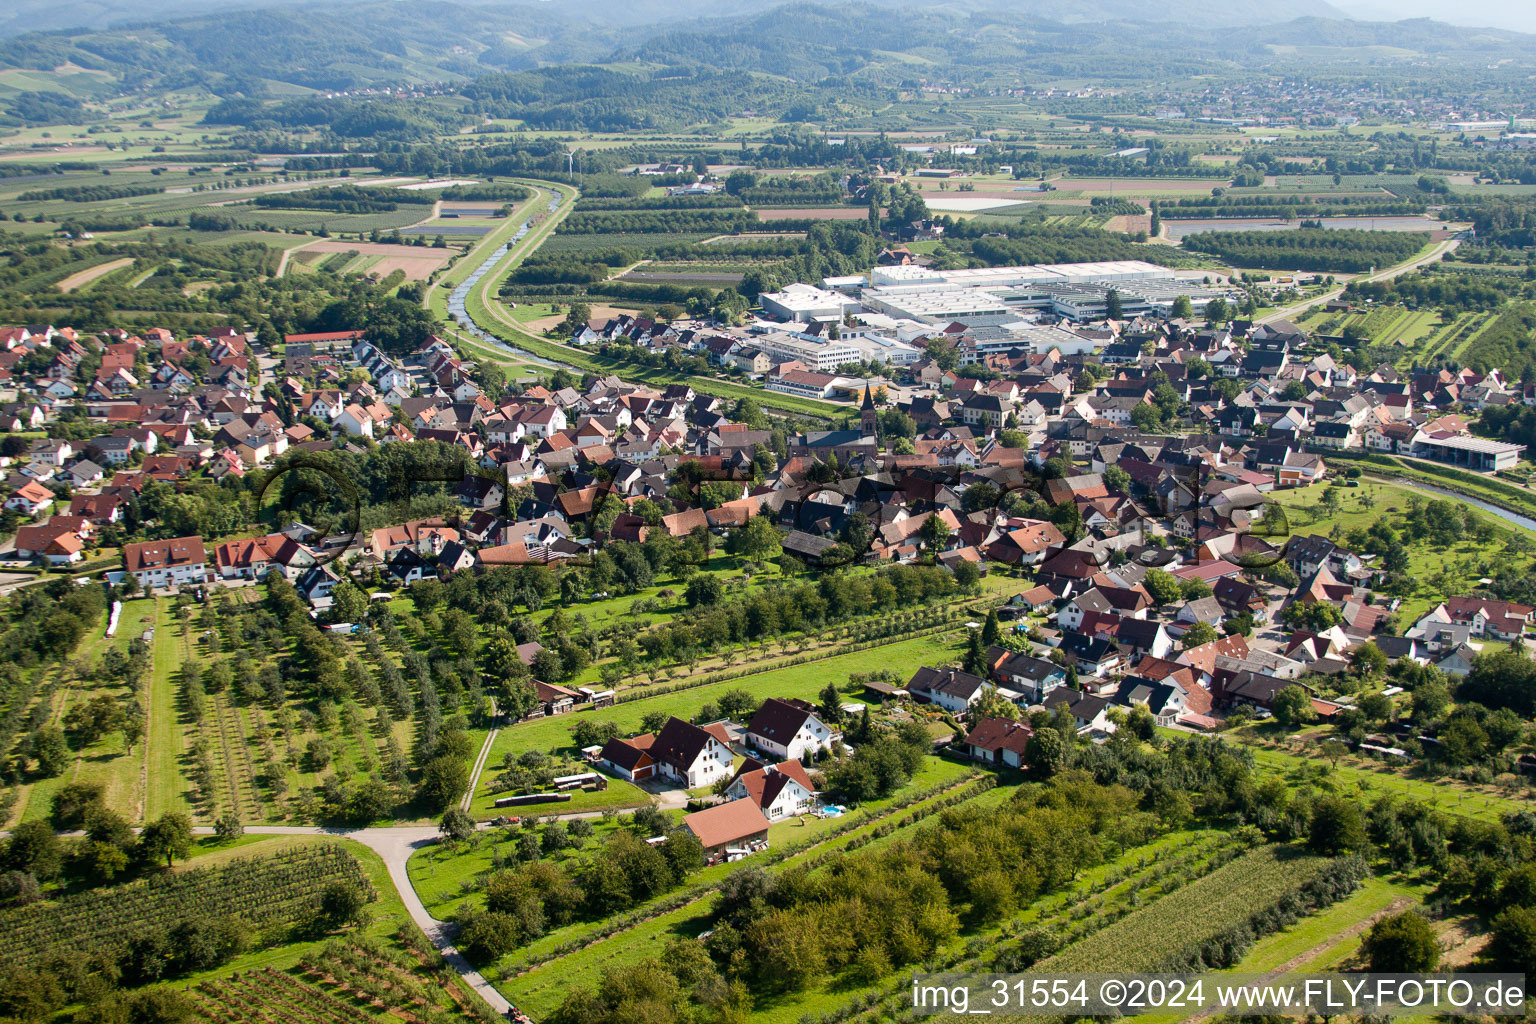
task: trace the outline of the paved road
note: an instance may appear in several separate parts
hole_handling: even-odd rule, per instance
[[[355,829],[336,829],[320,827],[251,825],[244,828],[247,835],[305,835],[338,837],[362,843],[380,856],[385,862],[390,878],[412,918],[455,971],[497,1012],[505,1014],[511,1005],[453,946],[453,924],[432,918],[411,884],[406,867],[412,852],[439,839],[439,830],[431,826],[408,826]],[[199,827],[194,830],[203,834],[212,834],[212,828]]]
[[[1385,281],[1438,260],[1447,253],[1459,247],[1461,240],[1453,238],[1435,245],[1427,254],[1372,275],[1363,275],[1354,279],[1355,283]],[[1321,295],[1278,310],[1257,320],[1258,325],[1291,319],[1307,310],[1339,298],[1344,290],[1342,286]]]

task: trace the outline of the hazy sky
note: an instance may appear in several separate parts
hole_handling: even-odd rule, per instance
[[[1528,0],[1487,0],[1474,4],[1446,3],[1442,0],[1332,0],[1336,6],[1357,18],[1372,20],[1397,20],[1420,17],[1428,17],[1458,25],[1477,27],[1494,27],[1536,33],[1536,4]]]

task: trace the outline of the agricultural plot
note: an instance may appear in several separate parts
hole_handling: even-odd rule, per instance
[[[1475,785],[1447,781],[1429,782],[1407,776],[1398,766],[1356,758],[1343,759],[1336,765],[1326,759],[1316,743],[1299,747],[1253,746],[1255,764],[1259,771],[1299,785],[1325,776],[1336,792],[1369,802],[1388,794],[1414,800],[1450,814],[1488,821],[1508,814],[1531,810],[1530,790],[1502,790],[1496,785]],[[1262,735],[1258,729],[1238,737]]]
[[[59,291],[66,293],[74,292],[84,288],[99,279],[108,275],[117,270],[129,267],[133,262],[133,258],[119,258],[70,275],[56,284]]]
[[[479,225],[450,220],[442,222],[432,222],[424,224],[417,224],[399,229],[399,234],[406,236],[423,236],[430,237],[439,235],[457,240],[477,239],[495,230],[494,225]]]
[[[675,233],[577,234],[555,234],[539,246],[539,251],[546,253],[586,253],[613,249],[618,247],[647,251],[660,247],[701,241],[713,237],[712,233],[700,232]],[[744,236],[735,236],[744,241],[762,236]]]
[[[105,638],[105,621],[97,625],[77,650],[71,664],[38,670],[34,675],[36,682],[29,692],[36,695],[25,711],[37,725],[45,722],[64,723],[71,708],[102,696],[121,703],[137,696],[142,705],[145,696],[120,679],[101,669],[103,656],[111,652],[126,654],[130,643],[154,624],[153,608],[139,603],[125,605],[116,638]],[[131,818],[136,818],[145,794],[141,768],[145,750],[142,741],[131,750],[125,746],[121,733],[114,730],[88,743],[77,733],[71,736],[74,758],[68,769],[56,777],[39,779],[18,787],[17,820],[34,820],[46,817],[53,794],[66,783],[77,782],[101,785],[110,806]]]
[[[1413,361],[1421,365],[1429,365],[1442,358],[1449,358],[1492,321],[1494,315],[1486,313],[1462,313],[1448,324],[1440,324],[1423,342]]]
[[[10,970],[42,962],[59,951],[117,953],[131,936],[146,930],[168,931],[175,923],[196,918],[204,922],[229,916],[261,929],[310,919],[326,887],[338,881],[352,883],[374,899],[372,885],[359,862],[338,844],[321,844],[284,850],[269,857],[236,859],[214,868],[188,868],[147,881],[94,889],[0,910],[0,962]]]
[[[363,938],[336,939],[304,955],[295,966],[287,971],[269,967],[203,980],[190,990],[199,1019],[220,1024],[250,1021],[374,1021],[410,1024],[442,1024],[483,1019],[467,1011],[471,997],[460,983],[428,968],[423,956]]]
[[[756,210],[759,220],[770,223],[777,220],[863,220],[868,218],[868,209],[841,207],[813,207],[809,208],[760,208]]]
[[[1331,861],[1282,846],[1266,846],[1252,851],[1195,882],[1158,899],[1151,905],[1093,934],[1034,966],[1036,973],[1086,973],[1100,971],[1140,972],[1157,971],[1259,911],[1294,893],[1328,867]]]
[[[114,752],[121,746],[115,733],[83,752],[73,773],[31,785],[25,807],[26,819],[45,817],[52,791],[67,780],[100,781],[106,786],[108,806],[131,820],[148,820],[171,810],[186,811],[199,823],[210,823],[228,811],[247,823],[315,820],[334,793],[329,788],[339,780],[386,776],[392,783],[392,805],[406,786],[404,754],[414,741],[410,717],[394,718],[386,705],[369,705],[361,694],[378,692],[369,685],[375,673],[401,672],[402,662],[380,647],[387,669],[357,641],[348,643],[345,658],[349,681],[364,688],[334,702],[312,703],[308,694],[283,689],[270,637],[249,636],[252,621],[233,611],[216,612],[208,605],[195,620],[163,598],[128,602],[124,623],[151,623],[155,629],[143,703],[147,712],[145,738],[130,758]],[[485,732],[470,732],[476,751]],[[282,702],[273,701],[274,687],[285,690]]]

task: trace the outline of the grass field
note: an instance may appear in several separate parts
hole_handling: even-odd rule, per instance
[[[134,819],[146,796],[141,766],[149,748],[148,735],[130,752],[124,747],[121,734],[113,732],[89,747],[77,751],[73,764],[63,775],[26,784],[18,801],[19,818],[26,820],[47,818],[53,793],[69,782],[99,783],[104,789],[109,805]],[[76,651],[74,662],[92,667],[108,650],[126,651],[129,642],[154,624],[154,607],[145,602],[129,602],[124,608],[116,638],[105,638],[106,620],[96,626]],[[65,682],[52,693],[50,716],[59,722],[73,704],[83,703],[102,693],[121,700],[131,694],[126,686],[93,679],[60,667],[44,670],[60,674]]]
[[[1262,775],[1278,775],[1294,785],[1317,785],[1348,796],[1358,796],[1368,804],[1383,796],[1399,796],[1433,806],[1446,813],[1486,820],[1531,808],[1536,799],[1529,788],[1501,792],[1495,785],[1476,787],[1444,780],[1430,781],[1412,777],[1396,766],[1355,758],[1345,758],[1335,767],[1326,760],[1316,744],[1292,751],[1251,744],[1257,767]],[[1241,741],[1245,734],[1237,731],[1232,737]]]
[[[1370,476],[1361,479],[1361,488],[1343,490],[1338,511],[1331,514],[1320,505],[1327,483],[1275,493],[1276,503],[1286,509],[1292,533],[1329,536],[1336,530],[1367,529],[1381,517],[1398,529],[1411,500],[1427,501],[1437,496]],[[1447,547],[1421,542],[1408,544],[1410,574],[1418,584],[1413,596],[1405,600],[1399,616],[1405,625],[1443,599],[1461,591],[1459,587],[1450,588],[1451,593],[1443,593],[1434,586],[1444,572],[1447,580],[1474,580],[1484,574],[1479,567],[1498,549],[1469,538]],[[1536,532],[1517,527],[1484,511],[1479,515],[1493,527],[1496,545],[1502,546],[1502,540],[1517,531],[1536,541]]]
[[[584,718],[615,722],[623,735],[638,732],[641,717],[652,710],[690,718],[702,704],[716,700],[729,689],[743,688],[760,699],[768,697],[798,697],[812,700],[828,683],[843,684],[852,673],[881,668],[908,675],[924,664],[943,664],[955,661],[962,646],[962,628],[941,638],[927,637],[905,640],[859,652],[840,655],[745,677],[687,689],[679,692],[631,700],[609,708],[523,722],[500,731],[493,745],[490,763],[499,763],[506,752],[530,750],[550,751],[570,747],[570,731]]]

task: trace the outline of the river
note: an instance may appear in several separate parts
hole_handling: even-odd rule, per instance
[[[1429,492],[1468,504],[1488,512],[1505,521],[1532,531],[1536,531],[1536,519],[1506,509],[1479,498],[1470,496],[1434,485],[1401,478],[1390,481],[1400,485]]]
[[[507,343],[479,325],[467,311],[467,295],[492,269],[498,265],[511,249],[525,238],[532,229],[532,219],[523,222],[509,241],[486,258],[466,279],[453,289],[447,301],[447,309],[461,329],[485,344],[513,355],[522,361],[559,369],[560,364]],[[550,213],[558,209],[561,197],[558,193],[551,193]]]

